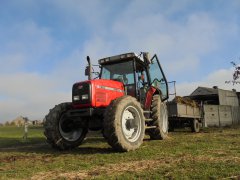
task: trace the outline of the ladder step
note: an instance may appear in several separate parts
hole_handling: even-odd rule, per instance
[[[145,126],[145,129],[152,129],[158,127],[156,126]]]
[[[149,122],[153,120],[154,119],[145,119],[145,122]]]

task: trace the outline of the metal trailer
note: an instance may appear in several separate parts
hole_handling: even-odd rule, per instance
[[[192,132],[199,132],[200,128],[200,124],[202,120],[201,115],[201,111],[199,107],[194,107],[190,105],[186,104],[178,103],[173,101],[167,103],[168,113],[169,125],[169,129],[170,131],[174,131],[174,128],[179,127],[191,127]]]

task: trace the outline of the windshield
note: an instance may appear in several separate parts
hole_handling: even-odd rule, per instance
[[[101,79],[110,79],[119,81],[124,83],[124,85],[133,84],[134,84],[134,78],[133,61],[129,61],[127,62],[123,62],[114,64],[104,65],[102,66]]]

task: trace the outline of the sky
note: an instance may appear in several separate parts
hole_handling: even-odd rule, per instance
[[[85,80],[84,71],[86,64],[86,58],[88,54],[96,65],[98,59],[113,55],[129,52],[139,53],[145,51],[158,55],[168,81],[176,81],[177,95],[183,96],[188,95],[199,86],[211,87],[216,86],[223,89],[236,89],[240,92],[240,85],[226,84],[225,81],[232,80],[233,68],[230,62],[233,61],[240,65],[240,0],[234,0],[180,0],[113,0],[43,0],[39,1],[33,0],[0,0],[0,122],[11,120],[21,115],[33,120],[42,118],[57,104],[71,101],[71,92],[72,84],[79,81]]]

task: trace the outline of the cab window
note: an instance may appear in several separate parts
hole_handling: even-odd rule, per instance
[[[157,88],[161,90],[162,94],[162,100],[164,100],[168,99],[168,86],[167,81],[161,67],[157,57],[155,54],[151,60],[150,69],[149,71],[151,79],[151,84],[152,86]]]

